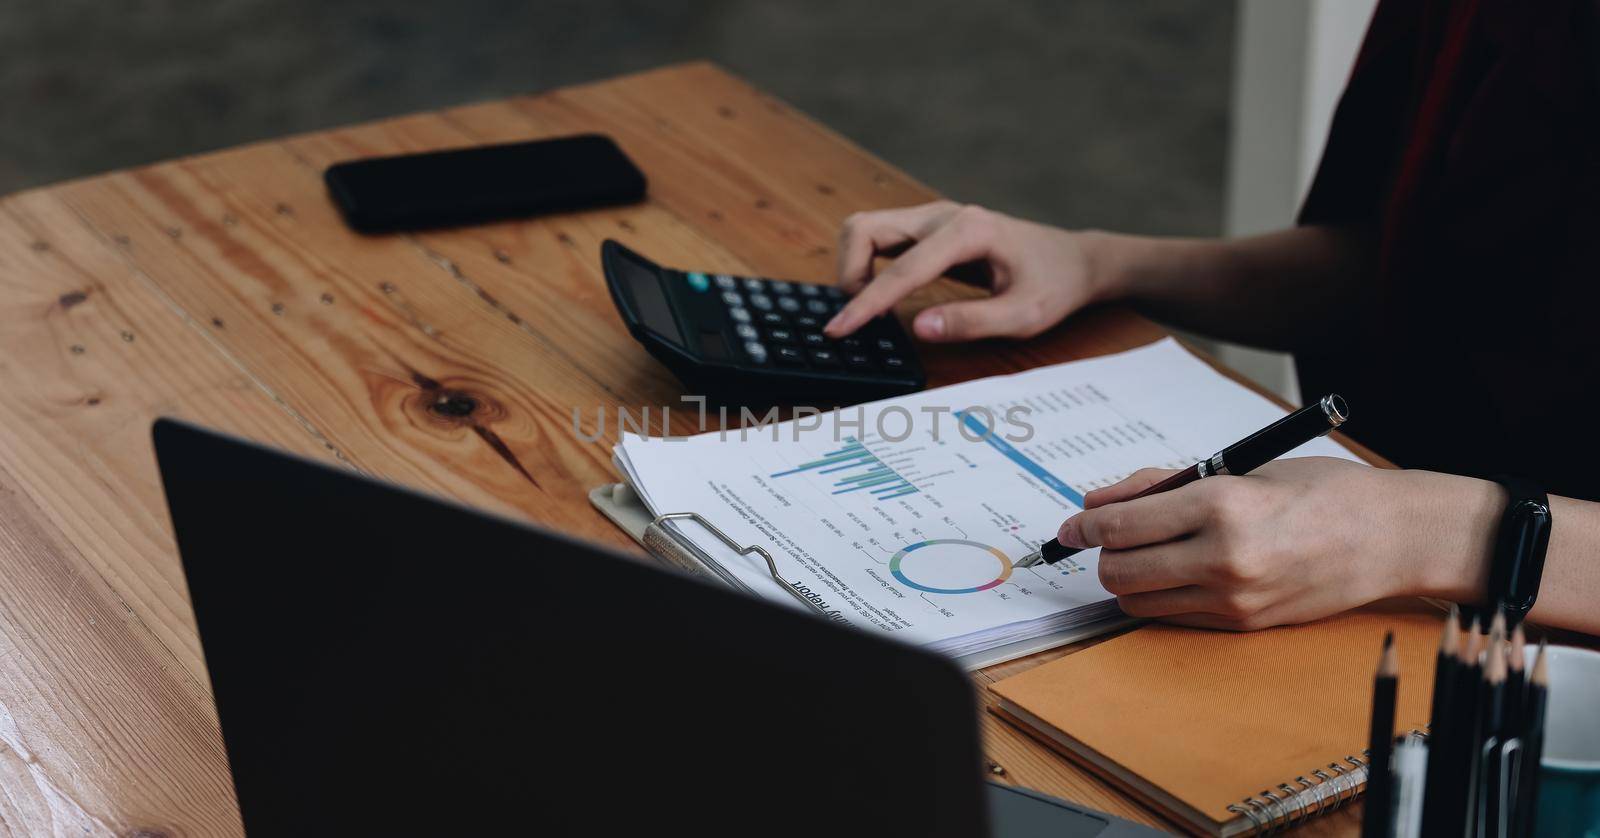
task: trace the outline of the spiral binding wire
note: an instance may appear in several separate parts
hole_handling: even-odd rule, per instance
[[[1292,783],[1280,783],[1273,789],[1265,789],[1235,804],[1227,805],[1227,810],[1248,820],[1252,827],[1252,835],[1272,835],[1326,813],[1335,811],[1362,792],[1370,769],[1367,749],[1359,755],[1347,755],[1342,760],[1312,770],[1309,777],[1305,775],[1296,776]],[[1410,736],[1425,737],[1425,731],[1412,730]]]

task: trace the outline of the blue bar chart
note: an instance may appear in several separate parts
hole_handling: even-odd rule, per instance
[[[917,493],[918,489],[854,437],[845,437],[841,448],[827,453],[818,459],[803,463],[791,469],[771,474],[772,479],[805,472],[814,472],[817,476],[828,475],[833,481],[831,493],[837,495],[864,491],[880,501]]]

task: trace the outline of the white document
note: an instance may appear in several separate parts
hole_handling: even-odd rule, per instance
[[[627,434],[616,450],[616,462],[653,513],[696,511],[741,543],[766,546],[785,578],[835,619],[964,659],[1045,636],[1084,636],[1083,626],[1106,624],[1122,615],[1097,578],[1097,548],[1051,566],[1016,568],[1011,564],[1053,537],[1061,521],[1082,509],[1083,494],[1149,466],[1183,468],[1285,415],[1282,409],[1211,369],[1170,339],[1124,353],[955,385],[762,427],[662,440]],[[801,607],[771,579],[759,557],[738,555],[692,524],[677,530],[752,590],[778,603]],[[1289,456],[1323,455],[1357,459],[1324,437],[1307,444]]]

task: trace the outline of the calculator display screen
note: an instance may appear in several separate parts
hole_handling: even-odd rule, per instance
[[[616,259],[615,266],[622,282],[633,299],[638,317],[646,327],[681,347],[685,343],[679,330],[664,291],[656,273],[628,259]]]

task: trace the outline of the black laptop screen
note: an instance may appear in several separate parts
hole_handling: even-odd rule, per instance
[[[925,653],[714,588],[591,546],[170,421],[155,428],[159,459],[246,828],[252,834],[464,834],[494,832],[621,834],[687,829],[690,833],[976,835],[985,832],[972,686],[953,665]]]

